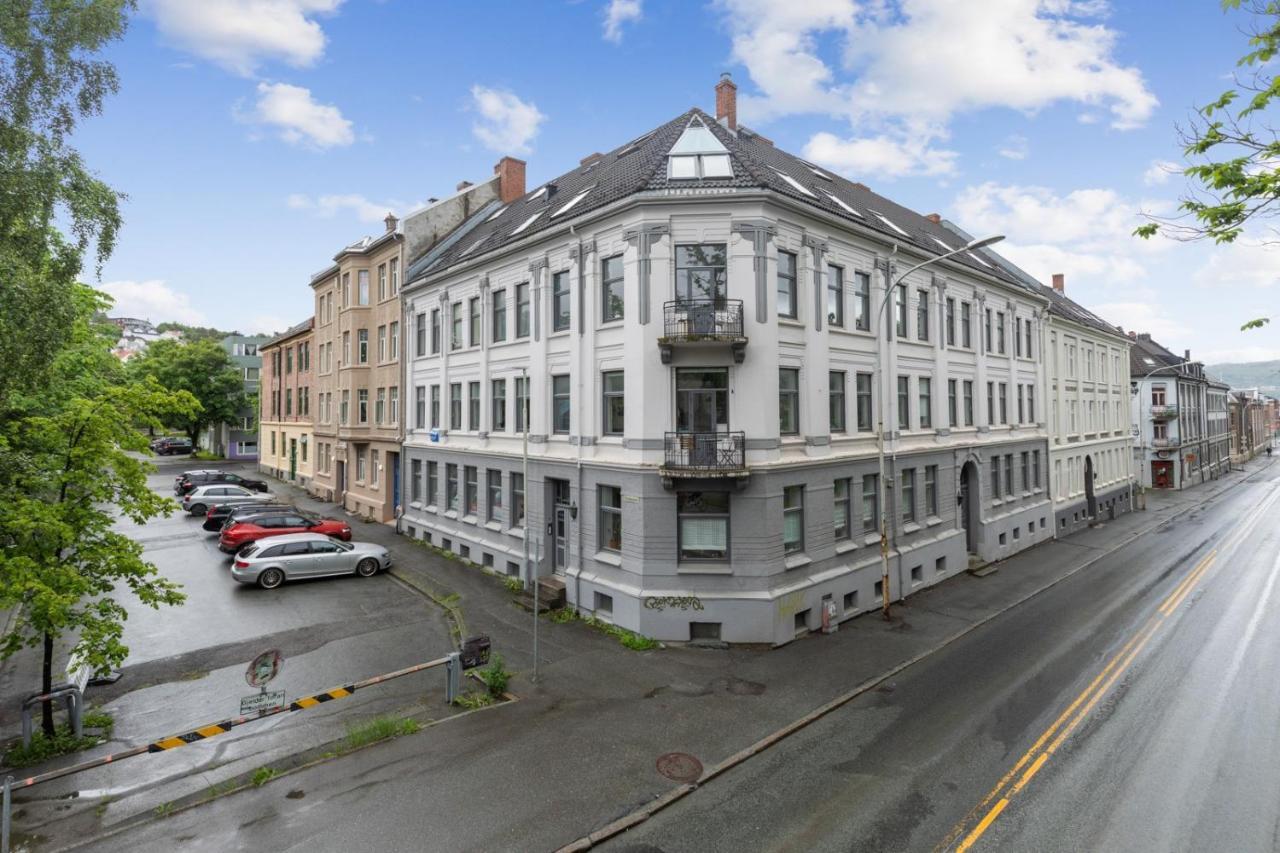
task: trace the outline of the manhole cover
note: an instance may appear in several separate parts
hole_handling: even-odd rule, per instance
[[[661,755],[656,762],[656,767],[659,773],[673,781],[688,783],[698,780],[702,775],[703,767],[699,760],[693,756],[685,753],[675,752]]]

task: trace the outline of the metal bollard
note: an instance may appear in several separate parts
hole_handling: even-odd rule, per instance
[[[461,691],[461,681],[462,665],[460,652],[450,652],[445,665],[447,682],[446,687],[446,701],[449,705],[455,702]]]
[[[12,776],[6,776],[3,785],[3,797],[2,812],[0,816],[0,853],[10,853],[10,821]]]

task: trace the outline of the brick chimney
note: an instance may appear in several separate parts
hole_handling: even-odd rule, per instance
[[[1056,273],[1052,275],[1052,286],[1054,290],[1060,293],[1065,293],[1065,275],[1061,273]]]
[[[398,219],[389,211],[387,215],[384,219],[384,221],[386,228],[386,232],[389,233],[394,232],[398,224]]]
[[[464,190],[473,186],[472,182],[464,180],[459,182],[456,186],[456,191],[460,192]]]
[[[936,213],[927,214],[925,218],[932,222],[936,224],[941,224],[941,218],[940,214]]]
[[[1134,331],[1129,331],[1128,333],[1128,337],[1133,340],[1136,340],[1138,336],[1136,332]]]
[[[506,155],[494,167],[495,174],[499,176],[499,196],[503,204],[508,204],[525,195],[525,176],[526,162]]]
[[[1184,352],[1184,361],[1189,362],[1191,361],[1191,357],[1190,350],[1186,349]]]
[[[603,153],[596,152],[585,157],[580,160],[580,166],[587,166],[600,160],[603,159]]]
[[[722,72],[720,80],[715,87],[716,95],[716,118],[729,129],[737,131],[736,101],[736,86],[731,79],[731,75],[727,72]]]

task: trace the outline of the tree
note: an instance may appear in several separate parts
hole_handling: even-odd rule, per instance
[[[231,335],[241,335],[238,331],[226,332],[213,327],[207,327],[193,326],[176,322],[166,321],[156,325],[156,330],[161,333],[173,330],[181,332],[184,341],[209,340],[218,342]]]
[[[75,636],[74,654],[98,674],[120,665],[129,651],[122,641],[126,609],[112,594],[123,585],[148,606],[177,605],[185,599],[176,584],[158,576],[155,566],[142,559],[142,546],[112,528],[116,512],[139,523],[173,510],[175,504],[147,487],[146,439],[136,428],[192,415],[198,404],[188,393],[167,391],[152,379],[131,381],[107,349],[110,333],[92,322],[93,312],[108,301],[82,284],[72,292],[74,319],[67,343],[49,367],[47,387],[20,402],[0,433],[0,458],[5,459],[0,486],[0,607],[19,607],[16,623],[0,640],[0,660],[37,644],[43,648],[42,693],[52,689],[54,644],[62,636]],[[44,703],[42,725],[45,736],[54,736],[52,703]]]
[[[160,340],[150,344],[144,354],[130,362],[130,371],[136,378],[152,377],[163,387],[172,391],[187,391],[198,401],[199,407],[178,420],[169,421],[169,425],[184,430],[194,443],[203,429],[211,425],[234,420],[247,403],[242,375],[235,367],[228,353],[217,343],[205,340],[195,342]]]
[[[74,320],[74,291],[87,253],[93,248],[94,263],[99,269],[114,247],[120,223],[120,195],[94,176],[68,141],[79,119],[100,113],[104,100],[119,87],[114,67],[94,55],[124,32],[133,0],[6,0],[0,13],[0,306],[0,364],[0,421],[6,417],[6,404],[13,390],[38,387],[58,351],[67,343]],[[69,228],[69,239],[57,229],[58,222]]]
[[[1280,0],[1221,0],[1224,11],[1244,9],[1252,16],[1247,33],[1249,50],[1236,64],[1246,74],[1215,100],[1198,109],[1187,127],[1178,129],[1188,166],[1181,172],[1195,184],[1179,201],[1180,216],[1171,218],[1151,217],[1134,232],[1145,239],[1160,233],[1178,240],[1212,240],[1218,244],[1233,243],[1249,225],[1280,215],[1280,141],[1273,104],[1280,96],[1280,83],[1273,62],[1280,51]],[[1244,323],[1242,330],[1264,326],[1270,318],[1257,318]]]

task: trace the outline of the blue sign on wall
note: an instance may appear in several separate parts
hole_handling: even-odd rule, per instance
[[[440,436],[440,432],[438,428],[432,428],[429,433],[429,437],[431,442],[439,442]]]

